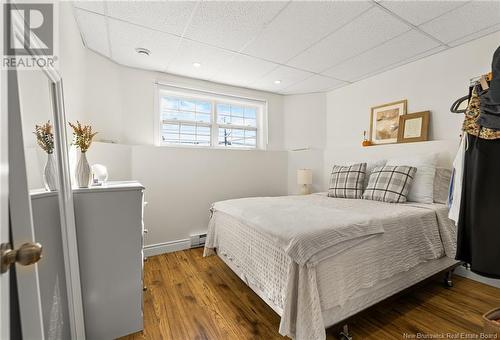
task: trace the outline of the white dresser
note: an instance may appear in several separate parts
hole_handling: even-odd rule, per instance
[[[78,189],[74,191],[75,215],[85,320],[86,338],[95,340],[112,339],[142,330],[143,324],[143,196],[144,188],[138,182],[120,183],[110,183],[104,187],[95,187],[88,189]]]
[[[110,182],[106,186],[74,190],[75,216],[86,332],[86,339],[105,340],[112,339],[143,330],[143,322],[143,186],[136,182]],[[57,255],[61,253],[60,242],[52,241],[60,238],[57,193],[37,191],[31,193],[36,235],[44,247],[45,261],[40,261],[40,275],[48,276],[40,287],[42,300],[48,309],[44,313],[44,322],[48,328],[52,322],[48,318],[54,314],[50,309],[54,304],[54,286],[59,290],[64,307],[66,285],[57,273],[64,271],[64,265]],[[69,320],[61,320],[62,335],[69,334],[66,324]],[[62,310],[62,316],[67,314]]]

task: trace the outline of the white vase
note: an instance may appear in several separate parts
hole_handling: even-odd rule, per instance
[[[47,191],[56,191],[57,189],[57,173],[56,166],[55,157],[53,153],[49,153],[51,154],[47,154],[47,161],[44,170],[43,180],[44,178],[44,184]]]
[[[77,164],[76,168],[75,177],[77,185],[80,188],[88,188],[91,182],[91,174],[92,174],[90,165],[89,164],[86,155],[86,153],[81,153],[80,158]]]

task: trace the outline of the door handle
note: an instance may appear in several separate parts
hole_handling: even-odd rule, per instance
[[[23,244],[16,250],[12,249],[11,243],[4,243],[0,244],[0,273],[4,273],[16,262],[24,266],[31,265],[37,262],[41,259],[42,255],[42,244],[29,242]]]

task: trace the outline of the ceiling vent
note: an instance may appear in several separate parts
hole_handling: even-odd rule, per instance
[[[151,54],[150,50],[149,50],[145,48],[136,48],[135,51],[140,55],[145,56],[149,56]]]

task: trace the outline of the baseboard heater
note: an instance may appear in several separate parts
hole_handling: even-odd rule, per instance
[[[190,248],[195,248],[202,247],[206,244],[205,243],[207,235],[206,233],[204,234],[194,235],[190,236]]]

